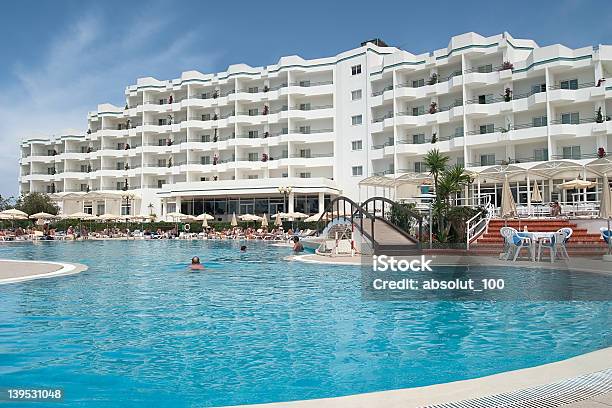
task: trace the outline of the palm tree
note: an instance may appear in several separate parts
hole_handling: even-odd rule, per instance
[[[434,191],[436,198],[433,207],[434,212],[437,214],[437,224],[439,230],[442,223],[442,216],[443,210],[440,206],[442,203],[439,193],[440,192],[439,179],[441,174],[445,169],[450,158],[440,153],[439,149],[433,149],[428,152],[424,158],[425,163],[429,170],[431,176],[432,176],[434,184]]]
[[[441,219],[442,223],[438,224],[439,230],[443,231],[443,236],[447,238],[450,232],[451,224],[448,214],[451,207],[450,199],[453,194],[458,193],[466,186],[470,184],[472,180],[470,176],[464,172],[464,167],[460,165],[456,165],[444,170],[440,176],[438,188],[439,194],[437,194],[437,209],[442,216]]]

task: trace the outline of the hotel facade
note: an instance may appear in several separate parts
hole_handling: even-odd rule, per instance
[[[468,33],[453,37],[446,48],[417,56],[374,39],[333,57],[305,60],[297,56],[282,57],[277,64],[256,68],[243,64],[231,65],[226,72],[206,74],[195,71],[184,72],[179,79],[161,81],[148,76],[127,87],[125,107],[103,104],[88,115],[88,129],[82,134],[66,134],[44,139],[30,138],[21,142],[20,193],[49,192],[66,214],[81,211],[97,214],[156,214],[159,219],[174,211],[197,215],[206,212],[222,220],[234,213],[273,214],[280,211],[322,212],[327,201],[341,194],[360,202],[372,195],[390,194],[395,198],[415,197],[427,182],[424,155],[434,147],[451,157],[450,164],[461,164],[474,175],[474,183],[457,197],[468,202],[488,193],[498,202],[502,177],[510,177],[518,204],[530,204],[529,186],[537,182],[545,200],[573,201],[577,195],[556,189],[556,185],[578,176],[599,182],[599,186],[578,193],[582,199],[597,201],[603,174],[608,169],[607,152],[612,146],[612,81],[612,46],[591,46],[572,50],[562,45],[540,47],[532,40],[516,39],[506,33],[489,37]]]

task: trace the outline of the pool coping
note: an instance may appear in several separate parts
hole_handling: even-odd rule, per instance
[[[23,267],[19,267],[15,268],[15,265],[10,266],[14,269],[14,276],[0,279],[0,285],[7,284],[24,282],[39,279],[44,279],[77,274],[88,269],[87,265],[73,263],[61,262],[7,259],[0,259],[0,268],[9,264],[23,264]],[[39,268],[43,267],[44,271],[40,273],[28,274],[28,266],[35,266]]]
[[[489,256],[447,255],[439,255],[424,255],[432,260],[432,265],[443,266],[454,266],[461,265],[515,267],[523,267],[543,269],[557,269],[561,267],[580,272],[594,273],[612,275],[612,270],[609,263],[599,259],[577,258],[573,258],[568,261],[556,262],[552,263],[548,262],[542,262],[520,261],[514,262],[501,260],[495,257]],[[286,257],[286,259],[305,263],[335,265],[362,266],[362,257],[371,257],[368,255],[357,255],[353,257],[329,257],[316,254],[305,254],[301,255],[293,255]]]
[[[334,408],[419,408],[437,404],[446,404],[521,390],[553,383],[612,368],[612,346],[602,349],[559,361],[533,367],[509,371],[478,378],[426,386],[351,395],[346,396],[316,399],[232,406],[232,407],[289,408],[307,408],[324,406]]]

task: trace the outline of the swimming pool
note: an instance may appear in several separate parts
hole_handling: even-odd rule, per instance
[[[237,241],[126,241],[50,242],[0,245],[0,258],[60,260],[87,264],[91,269],[78,275],[0,286],[0,386],[51,386],[64,388],[66,406],[213,406],[317,398],[427,385],[471,378],[552,362],[612,345],[610,302],[416,302],[362,301],[359,267],[308,264],[283,260],[289,249],[250,241],[247,253],[240,253]],[[199,255],[209,271],[205,273],[188,273],[184,267],[192,255]]]

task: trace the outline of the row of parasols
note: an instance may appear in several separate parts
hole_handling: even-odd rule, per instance
[[[507,175],[502,188],[501,215],[503,217],[515,216],[517,213],[516,204],[512,195]],[[609,181],[606,173],[603,179],[603,189],[600,198],[600,209],[599,213],[600,217],[606,219],[612,217],[612,191],[609,187]],[[594,187],[598,183],[581,179],[575,179],[562,183],[557,187],[563,190],[583,190]],[[533,187],[531,193],[531,203],[540,203],[543,201],[538,184],[534,181]]]
[[[146,215],[126,215],[104,214],[97,216],[83,212],[55,215],[49,213],[41,212],[30,215],[17,209],[11,209],[0,212],[0,220],[24,220],[28,219],[41,220],[66,219],[110,221],[119,221],[123,220],[138,221],[150,221],[153,217]],[[278,226],[282,225],[282,220],[303,220],[306,222],[315,222],[321,219],[326,220],[330,220],[336,216],[336,212],[319,213],[311,216],[300,212],[289,212],[287,213],[278,213],[273,216],[275,220],[274,224]],[[167,217],[176,222],[183,222],[202,221],[204,227],[208,227],[208,221],[215,218],[211,215],[204,213],[197,216],[189,215],[178,212],[167,213]],[[269,226],[267,214],[263,214],[261,217],[253,214],[243,214],[237,217],[234,212],[230,223],[233,227],[238,225],[238,220],[249,222],[261,222],[262,227]]]

